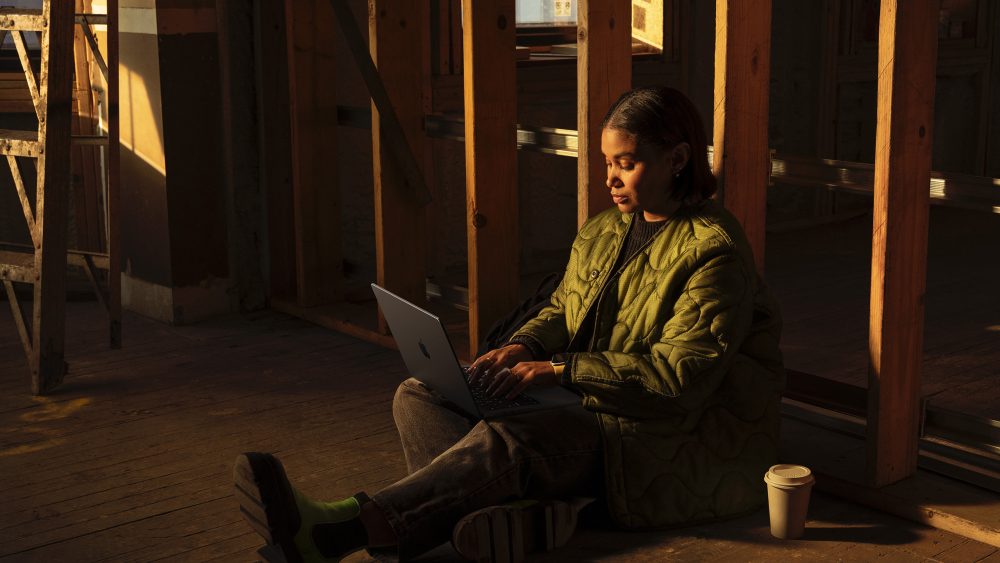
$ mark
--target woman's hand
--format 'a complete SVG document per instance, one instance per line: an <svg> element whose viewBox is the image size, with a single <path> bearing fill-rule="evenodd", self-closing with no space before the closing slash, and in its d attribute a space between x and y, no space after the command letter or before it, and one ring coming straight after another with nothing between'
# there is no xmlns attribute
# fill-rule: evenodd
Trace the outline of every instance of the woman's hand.
<svg viewBox="0 0 1000 563"><path fill-rule="evenodd" d="M487 390L487 394L494 397L503 396L508 399L513 399L519 395L531 385L540 386L555 386L560 383L560 379L551 363L543 361L527 361L518 363L511 369L502 371L496 376Z"/></svg>
<svg viewBox="0 0 1000 563"><path fill-rule="evenodd" d="M520 362L528 361L532 359L530 351L524 344L512 344L490 351L475 360L470 367L469 385L490 385L501 371L515 366Z"/></svg>

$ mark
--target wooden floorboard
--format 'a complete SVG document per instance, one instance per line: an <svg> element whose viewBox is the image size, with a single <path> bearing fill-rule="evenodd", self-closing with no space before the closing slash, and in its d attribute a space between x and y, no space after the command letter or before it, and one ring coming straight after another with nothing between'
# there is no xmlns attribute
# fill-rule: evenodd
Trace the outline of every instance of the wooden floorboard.
<svg viewBox="0 0 1000 563"><path fill-rule="evenodd" d="M191 327L169 327L126 313L124 350L107 350L101 309L94 303L69 303L67 357L71 367L64 386L47 398L30 397L20 346L5 346L15 357L4 357L0 376L0 474L5 508L0 514L0 561L254 561L262 540L240 519L231 490L232 461L242 450L276 451L299 489L316 498L341 498L362 490L374 492L405 475L405 467L391 413L392 395L406 371L397 353L273 312L226 318ZM765 511L723 524L647 534L629 534L596 529L582 530L565 549L539 560L768 560L794 558L806 560L962 560L967 557L991 557L995 549L820 495L814 500L807 538L788 543L769 537ZM17 338L8 312L0 306L0 344ZM457 561L454 551L445 546L428 554L427 561ZM362 552L349 560L368 561Z"/></svg>

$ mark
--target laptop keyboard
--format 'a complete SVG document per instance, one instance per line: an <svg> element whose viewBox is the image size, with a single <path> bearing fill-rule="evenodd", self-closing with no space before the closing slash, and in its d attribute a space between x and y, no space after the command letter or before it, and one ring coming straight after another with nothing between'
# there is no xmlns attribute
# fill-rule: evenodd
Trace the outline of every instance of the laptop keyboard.
<svg viewBox="0 0 1000 563"><path fill-rule="evenodd" d="M539 404L539 401L523 393L513 399L508 399L503 396L493 397L486 393L488 387L479 384L473 385L470 384L469 388L475 402L482 410L492 411L529 406ZM466 377L468 377L468 369L465 367Z"/></svg>

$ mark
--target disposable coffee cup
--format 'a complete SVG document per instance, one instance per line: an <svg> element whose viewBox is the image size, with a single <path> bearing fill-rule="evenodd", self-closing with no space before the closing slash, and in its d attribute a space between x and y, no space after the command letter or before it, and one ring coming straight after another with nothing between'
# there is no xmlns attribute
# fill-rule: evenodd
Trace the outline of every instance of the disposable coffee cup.
<svg viewBox="0 0 1000 563"><path fill-rule="evenodd" d="M767 486L771 533L774 537L782 539L794 539L803 536L810 494L814 479L809 468L800 465L780 464L771 467L764 477Z"/></svg>

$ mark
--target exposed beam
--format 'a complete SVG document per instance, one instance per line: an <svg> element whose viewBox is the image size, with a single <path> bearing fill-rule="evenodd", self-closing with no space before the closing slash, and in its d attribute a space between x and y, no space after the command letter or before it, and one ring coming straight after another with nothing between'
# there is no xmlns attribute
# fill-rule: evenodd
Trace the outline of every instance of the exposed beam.
<svg viewBox="0 0 1000 563"><path fill-rule="evenodd" d="M380 285L415 303L425 301L426 214L407 190L406 172L392 154L392 143L388 140L393 134L377 104L372 102L372 129L375 208L375 235L377 280ZM429 84L429 73L424 64L423 28L429 17L428 4L425 0L369 0L369 43L371 59L375 64L399 127L405 136L404 142L420 161L424 152L424 90ZM379 313L378 331L389 334L384 317Z"/></svg>
<svg viewBox="0 0 1000 563"><path fill-rule="evenodd" d="M466 184L468 248L470 357L474 357L480 340L490 325L513 308L518 298L520 240L519 236L516 138L516 88L515 19L514 0L463 0L463 44Z"/></svg>
<svg viewBox="0 0 1000 563"><path fill-rule="evenodd" d="M610 206L611 202L605 183L606 171L601 150L601 122L610 105L624 92L630 89L632 77L631 30L631 0L581 0L578 5L577 62L578 183L578 228L589 218Z"/></svg>
<svg viewBox="0 0 1000 563"><path fill-rule="evenodd" d="M880 9L878 69L878 103L876 141L869 342L868 433L868 479L873 486L883 486L912 475L916 472L920 413L920 378L922 355L929 199L927 189L930 173L937 45L936 32L940 2L932 0L883 0Z"/></svg>
<svg viewBox="0 0 1000 563"><path fill-rule="evenodd" d="M770 62L771 0L748 2L740 0L716 0L716 14L714 148L713 171L719 180L720 198L741 223L749 240L759 271L763 270L764 258L766 194L769 178L768 117Z"/></svg>

